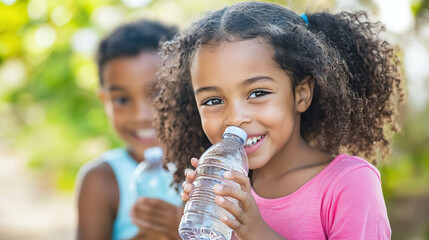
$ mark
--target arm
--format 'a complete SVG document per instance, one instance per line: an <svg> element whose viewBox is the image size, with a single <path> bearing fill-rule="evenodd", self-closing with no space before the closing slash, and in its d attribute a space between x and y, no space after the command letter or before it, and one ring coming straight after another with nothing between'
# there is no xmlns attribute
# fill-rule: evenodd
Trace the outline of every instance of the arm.
<svg viewBox="0 0 429 240"><path fill-rule="evenodd" d="M139 198L132 208L131 213L132 220L134 224L138 226L139 230L139 234L142 234L152 232L153 234L162 235L169 239L174 240L180 239L178 232L178 228L181 218L183 214L183 207L178 207L161 200L157 199L145 198Z"/></svg>
<svg viewBox="0 0 429 240"><path fill-rule="evenodd" d="M113 172L107 164L108 163L101 162L94 165L85 165L81 170L79 174L78 197L78 219L77 240L98 240L111 239L112 230L116 212L114 204L114 200L119 197L117 188L115 192L116 181Z"/></svg>
<svg viewBox="0 0 429 240"><path fill-rule="evenodd" d="M382 192L380 180L377 171L367 166L366 166L353 170L342 177L338 182L333 191L332 200L328 214L328 228L327 230L329 239L333 240L340 239L390 239L391 231Z"/></svg>

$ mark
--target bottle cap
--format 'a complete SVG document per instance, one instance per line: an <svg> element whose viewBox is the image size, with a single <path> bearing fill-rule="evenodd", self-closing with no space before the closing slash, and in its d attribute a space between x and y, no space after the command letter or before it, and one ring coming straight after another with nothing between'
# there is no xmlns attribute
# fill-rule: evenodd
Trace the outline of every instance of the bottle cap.
<svg viewBox="0 0 429 240"><path fill-rule="evenodd" d="M153 148L149 148L144 151L144 158L147 163L152 163L161 162L161 160L163 156L162 148L160 147L151 147Z"/></svg>
<svg viewBox="0 0 429 240"><path fill-rule="evenodd" d="M230 126L228 127L227 127L223 135L222 134L223 138L225 134L230 133L236 135L241 138L245 143L247 139L247 133L245 131L238 127L234 126Z"/></svg>

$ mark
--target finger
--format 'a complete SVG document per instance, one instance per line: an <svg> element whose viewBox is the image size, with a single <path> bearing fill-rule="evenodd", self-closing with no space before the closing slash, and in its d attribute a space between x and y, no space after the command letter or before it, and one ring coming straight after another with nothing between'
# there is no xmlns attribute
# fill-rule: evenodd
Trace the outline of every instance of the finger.
<svg viewBox="0 0 429 240"><path fill-rule="evenodd" d="M147 222L147 221L137 218L133 218L132 221L142 232L158 232L163 233L167 231L169 231L163 227L163 226L156 223Z"/></svg>
<svg viewBox="0 0 429 240"><path fill-rule="evenodd" d="M185 202L189 200L189 193L187 193L183 191L182 191L180 195L183 202L184 201Z"/></svg>
<svg viewBox="0 0 429 240"><path fill-rule="evenodd" d="M218 195L230 197L236 199L241 202L243 203L244 202L247 200L248 193L244 191L240 188L238 188L232 185L226 184L227 185L220 184L216 184L213 189L214 189L214 192Z"/></svg>
<svg viewBox="0 0 429 240"><path fill-rule="evenodd" d="M143 201L147 199L142 199L134 205L131 212L131 216L138 218L146 219L147 221L151 221L158 222L165 225L170 225L174 224L179 214L178 208L176 206L163 202L160 200L157 201L162 205L144 204L150 201ZM156 202L157 199L148 199L151 201Z"/></svg>
<svg viewBox="0 0 429 240"><path fill-rule="evenodd" d="M198 159L196 158L191 158L191 164L195 169L197 167Z"/></svg>
<svg viewBox="0 0 429 240"><path fill-rule="evenodd" d="M186 179L186 181L191 182L195 179L196 175L196 171L195 171L191 169L187 168L186 170L185 168L185 174L184 172Z"/></svg>
<svg viewBox="0 0 429 240"><path fill-rule="evenodd" d="M188 183L186 183L183 187L183 192L187 193L188 194L191 192L193 187L192 188L192 184Z"/></svg>
<svg viewBox="0 0 429 240"><path fill-rule="evenodd" d="M237 232L237 230L239 230L242 225L241 224L237 219L232 219L226 216L222 216L220 219L223 223L229 227L235 232Z"/></svg>
<svg viewBox="0 0 429 240"><path fill-rule="evenodd" d="M173 205L160 199L151 198L143 197L139 197L136 202L135 205L137 205L137 207L142 206L149 206L155 208L168 209L172 208L171 209L175 208L175 205Z"/></svg>
<svg viewBox="0 0 429 240"><path fill-rule="evenodd" d="M170 204L161 200L157 199L139 198L133 206L131 210L131 216L135 216L144 214L147 215L153 215L163 217L169 217L176 216L177 212L176 206Z"/></svg>
<svg viewBox="0 0 429 240"><path fill-rule="evenodd" d="M226 210L234 216L237 221L242 223L244 221L243 216L244 216L243 211L238 205L238 204L222 196L216 196L215 199L216 204L217 204ZM227 217L229 216L225 216L223 217ZM222 217L224 216L219 216Z"/></svg>
<svg viewBox="0 0 429 240"><path fill-rule="evenodd" d="M161 215L177 215L177 206L171 204L158 199L142 198L138 200L134 206L135 206L135 212L139 212L151 214L151 213Z"/></svg>
<svg viewBox="0 0 429 240"><path fill-rule="evenodd" d="M142 211L135 212L135 213L132 217L137 220L141 221L141 223L145 223L148 225L156 225L164 229L170 228L172 226L176 224L176 222L177 216L170 216L167 214L155 210L147 209L142 209Z"/></svg>
<svg viewBox="0 0 429 240"><path fill-rule="evenodd" d="M249 178L245 175L237 171L233 170L232 171L228 171L224 173L224 177L227 179L231 180L239 184L243 190L244 191L249 192L251 191L250 182Z"/></svg>

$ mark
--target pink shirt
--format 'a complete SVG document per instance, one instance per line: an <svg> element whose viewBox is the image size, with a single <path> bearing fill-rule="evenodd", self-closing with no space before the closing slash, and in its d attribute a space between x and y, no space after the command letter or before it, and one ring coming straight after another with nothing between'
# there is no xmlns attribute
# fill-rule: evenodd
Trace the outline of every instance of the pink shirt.
<svg viewBox="0 0 429 240"><path fill-rule="evenodd" d="M294 193L278 199L266 199L261 197L251 189L263 218L268 225L278 233L289 240L300 239L310 240L315 239L339 239L343 240L350 239L390 239L391 231L381 188L380 174L376 168L364 160L358 157L341 154L336 157L328 166Z"/></svg>

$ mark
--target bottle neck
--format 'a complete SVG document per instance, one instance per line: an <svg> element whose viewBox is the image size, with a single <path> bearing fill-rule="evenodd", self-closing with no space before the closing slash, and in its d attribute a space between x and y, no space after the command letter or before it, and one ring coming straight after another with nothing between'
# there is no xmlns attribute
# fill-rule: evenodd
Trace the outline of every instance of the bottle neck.
<svg viewBox="0 0 429 240"><path fill-rule="evenodd" d="M149 158L144 160L146 161L146 162L148 166L155 167L162 167L162 160L160 159Z"/></svg>
<svg viewBox="0 0 429 240"><path fill-rule="evenodd" d="M225 134L224 134L223 138L226 139L233 139L237 141L242 145L246 142L243 139L236 135L231 133L227 133Z"/></svg>

